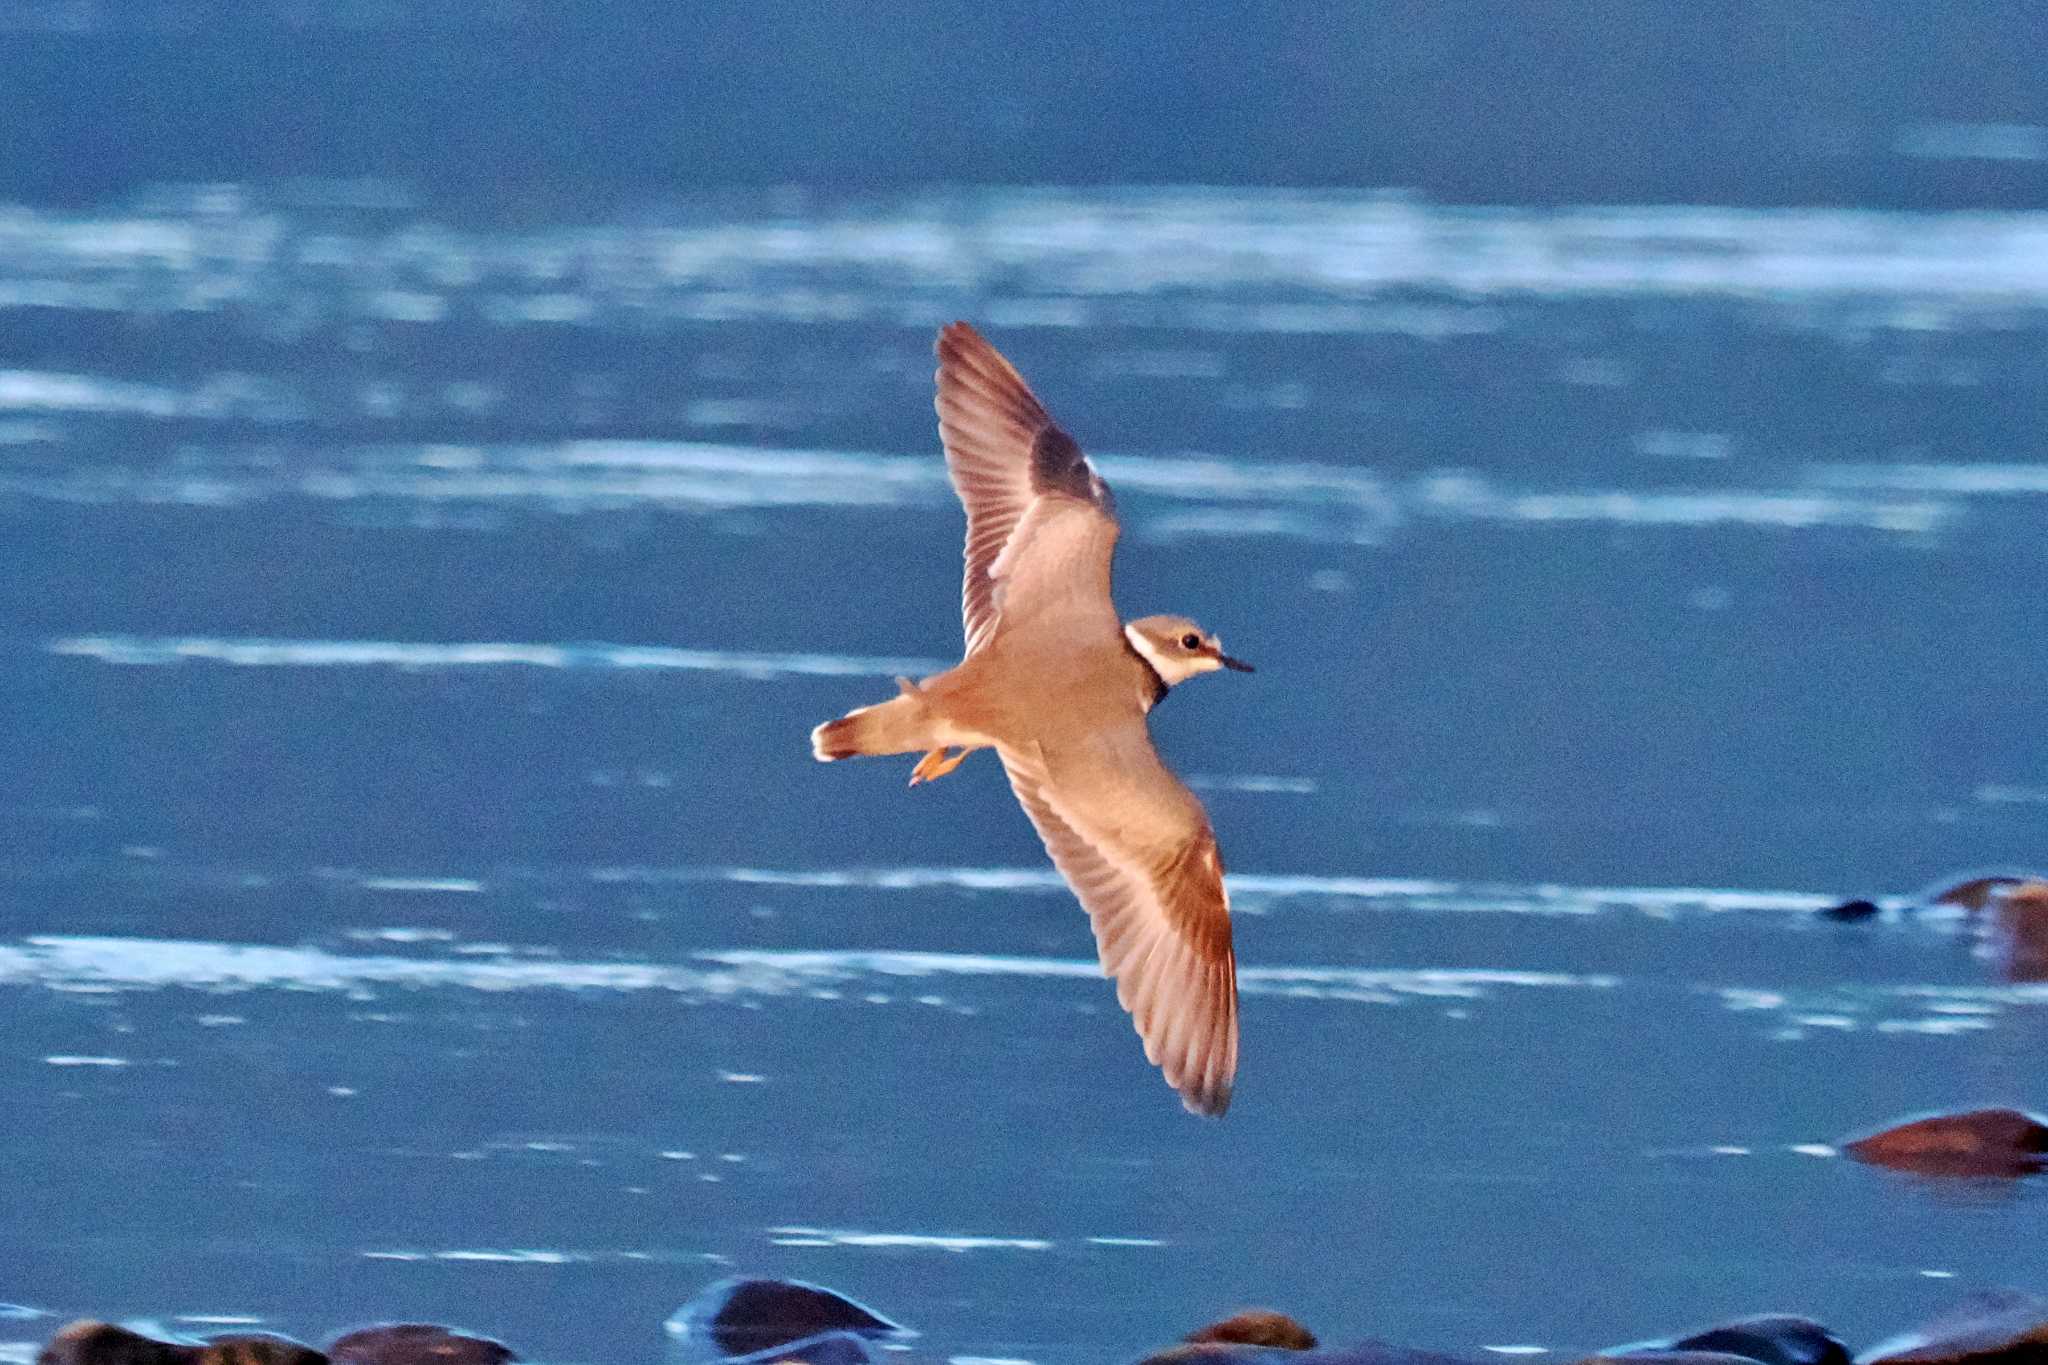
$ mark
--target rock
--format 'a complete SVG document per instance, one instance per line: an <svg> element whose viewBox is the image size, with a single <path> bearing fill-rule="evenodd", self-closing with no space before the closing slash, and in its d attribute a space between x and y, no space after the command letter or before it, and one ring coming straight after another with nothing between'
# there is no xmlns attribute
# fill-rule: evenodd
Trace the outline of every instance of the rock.
<svg viewBox="0 0 2048 1365"><path fill-rule="evenodd" d="M872 1365L874 1358L864 1338L851 1332L836 1331L820 1334L744 1356L728 1358L727 1365Z"/></svg>
<svg viewBox="0 0 2048 1365"><path fill-rule="evenodd" d="M1818 1322L1800 1316L1772 1314L1748 1317L1721 1324L1674 1339L1632 1344L1600 1353L1599 1360L1618 1360L1702 1353L1731 1355L1764 1365L1850 1365L1850 1357L1845 1345Z"/></svg>
<svg viewBox="0 0 2048 1365"><path fill-rule="evenodd" d="M503 1365L520 1359L515 1352L495 1340L459 1333L437 1324L399 1323L381 1324L349 1332L330 1343L326 1353L334 1365Z"/></svg>
<svg viewBox="0 0 2048 1365"><path fill-rule="evenodd" d="M1468 1359L1371 1340L1359 1344L1338 1348L1295 1349L1278 1346L1222 1341L1183 1341L1146 1357L1139 1365L1476 1365Z"/></svg>
<svg viewBox="0 0 2048 1365"><path fill-rule="evenodd" d="M1956 907L1973 914L1982 911L2000 891L2034 879L2028 875L1996 874L1974 876L1944 885L1938 884L1923 891L1917 899L1922 905Z"/></svg>
<svg viewBox="0 0 2048 1365"><path fill-rule="evenodd" d="M1313 1349L1318 1344L1315 1336L1306 1328L1286 1315L1273 1310L1248 1309L1189 1333L1183 1340L1189 1343L1229 1343L1270 1347L1297 1351Z"/></svg>
<svg viewBox="0 0 2048 1365"><path fill-rule="evenodd" d="M1674 1350L1727 1352L1769 1365L1850 1365L1851 1357L1845 1345L1818 1322L1797 1315L1769 1314L1743 1318L1694 1333L1671 1343Z"/></svg>
<svg viewBox="0 0 2048 1365"><path fill-rule="evenodd" d="M52 1337L37 1356L37 1365L191 1365L199 1358L199 1348L157 1340L115 1325L95 1320L79 1320L68 1324Z"/></svg>
<svg viewBox="0 0 2048 1365"><path fill-rule="evenodd" d="M1321 1348L1311 1351L1281 1355L1268 1348L1265 1359L1284 1365L1475 1365L1468 1358L1405 1347L1369 1339L1360 1344L1338 1348Z"/></svg>
<svg viewBox="0 0 2048 1365"><path fill-rule="evenodd" d="M712 1284L676 1312L663 1327L687 1360L749 1357L804 1343L809 1350L844 1354L846 1343L813 1343L815 1339L841 1334L850 1335L857 1346L863 1339L886 1340L916 1335L908 1329L831 1290L798 1281L732 1277Z"/></svg>
<svg viewBox="0 0 2048 1365"><path fill-rule="evenodd" d="M38 1365L327 1365L328 1357L294 1340L266 1333L222 1335L198 1346L161 1341L105 1322L82 1320L68 1325L47 1343L37 1358Z"/></svg>
<svg viewBox="0 0 2048 1365"><path fill-rule="evenodd" d="M1858 921L1875 916L1880 913L1880 908L1874 901L1859 898L1846 901L1824 909L1819 912L1823 917L1839 921L1850 922Z"/></svg>
<svg viewBox="0 0 2048 1365"><path fill-rule="evenodd" d="M1858 1356L1856 1365L1941 1365L1966 1361L1978 1365L2030 1365L2048 1359L2048 1301L2018 1291L2002 1290L1971 1295L1921 1329L1884 1341Z"/></svg>
<svg viewBox="0 0 2048 1365"><path fill-rule="evenodd" d="M1752 1357L1718 1350L1667 1349L1645 1347L1638 1349L1625 1348L1584 1358L1578 1365L1687 1365L1757 1365Z"/></svg>
<svg viewBox="0 0 2048 1365"><path fill-rule="evenodd" d="M1196 1342L1182 1341L1156 1351L1142 1358L1136 1365L1259 1365L1291 1358L1281 1355L1283 1348L1214 1341Z"/></svg>
<svg viewBox="0 0 2048 1365"><path fill-rule="evenodd" d="M1926 1175L1953 1176L2017 1177L2036 1173L2048 1167L2048 1122L2026 1112L2005 1108L1986 1109L1933 1115L1908 1121L1836 1144L1845 1152L1862 1161Z"/></svg>
<svg viewBox="0 0 2048 1365"><path fill-rule="evenodd" d="M2028 982L2048 980L2048 881L2032 880L2008 888L1993 899L1987 938L2001 974L2009 981Z"/></svg>
<svg viewBox="0 0 2048 1365"><path fill-rule="evenodd" d="M325 1354L285 1337L264 1333L219 1335L208 1340L195 1357L196 1365L327 1365L328 1358Z"/></svg>

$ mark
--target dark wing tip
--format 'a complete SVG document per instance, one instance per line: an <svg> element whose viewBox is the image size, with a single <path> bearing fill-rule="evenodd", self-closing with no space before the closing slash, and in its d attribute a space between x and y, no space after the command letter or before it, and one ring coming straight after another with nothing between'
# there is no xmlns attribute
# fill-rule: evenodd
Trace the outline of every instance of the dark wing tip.
<svg viewBox="0 0 2048 1365"><path fill-rule="evenodd" d="M1084 501L1101 501L1096 496L1098 485L1106 496L1106 486L1101 486L1077 443L1057 425L1047 425L1036 434L1031 451L1031 477L1034 490L1040 492L1055 492Z"/></svg>

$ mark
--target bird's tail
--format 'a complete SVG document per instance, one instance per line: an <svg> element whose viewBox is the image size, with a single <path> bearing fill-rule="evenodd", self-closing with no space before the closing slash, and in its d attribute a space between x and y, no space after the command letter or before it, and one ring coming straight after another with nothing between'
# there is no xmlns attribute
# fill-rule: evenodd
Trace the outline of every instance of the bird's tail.
<svg viewBox="0 0 2048 1365"><path fill-rule="evenodd" d="M857 709L814 728L811 734L814 756L820 761L833 761L855 756L919 752L933 749L931 715L916 685L906 678L897 679L901 694L887 701Z"/></svg>

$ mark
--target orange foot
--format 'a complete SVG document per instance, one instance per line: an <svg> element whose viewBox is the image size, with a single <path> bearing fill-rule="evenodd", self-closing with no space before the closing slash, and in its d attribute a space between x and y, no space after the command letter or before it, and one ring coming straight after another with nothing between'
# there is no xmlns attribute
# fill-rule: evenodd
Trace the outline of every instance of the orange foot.
<svg viewBox="0 0 2048 1365"><path fill-rule="evenodd" d="M928 752L920 760L914 769L908 785L914 786L922 782L935 780L951 772L963 762L970 750L962 749L948 758L946 748L942 747Z"/></svg>

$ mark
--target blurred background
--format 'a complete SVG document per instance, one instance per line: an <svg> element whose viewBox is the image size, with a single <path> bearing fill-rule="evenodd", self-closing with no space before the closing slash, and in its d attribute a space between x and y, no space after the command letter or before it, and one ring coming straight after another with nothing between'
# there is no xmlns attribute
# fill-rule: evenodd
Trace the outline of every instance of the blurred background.
<svg viewBox="0 0 2048 1365"><path fill-rule="evenodd" d="M659 1359L662 1318L707 1279L745 1270L828 1282L921 1329L934 1359L1060 1362L1128 1356L1251 1301L1292 1310L1329 1338L1576 1352L1740 1312L1797 1308L1867 1339L1970 1285L2048 1283L2030 1190L1915 1186L1831 1159L1832 1139L1917 1108L2042 1099L2042 987L2001 981L1957 923L1906 914L1835 926L1812 912L1853 893L1897 902L1947 873L2038 865L2048 836L2041 519L2048 493L2048 90L2033 5L918 5L21 0L0 16L0 1081L13 1194L0 1218L0 1359L28 1359L56 1321L86 1313L194 1333L242 1322L313 1338L377 1317L456 1321L558 1362ZM906 763L812 764L808 727L957 658L959 530L930 412L932 335L954 316L977 322L1101 465L1123 508L1121 607L1194 614L1261 670L1184 688L1153 721L1163 751L1208 803L1234 877L1246 1036L1239 1104L1221 1125L1183 1116L1095 974L1088 931L988 758L910 793Z"/></svg>

